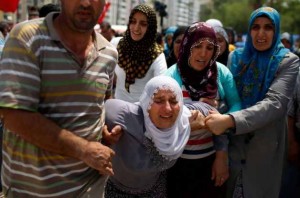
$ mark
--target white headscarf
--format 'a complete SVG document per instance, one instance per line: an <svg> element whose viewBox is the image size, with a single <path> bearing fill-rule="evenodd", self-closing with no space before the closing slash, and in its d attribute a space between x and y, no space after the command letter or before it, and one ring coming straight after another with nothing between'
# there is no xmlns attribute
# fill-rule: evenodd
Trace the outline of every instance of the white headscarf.
<svg viewBox="0 0 300 198"><path fill-rule="evenodd" d="M145 136L153 141L159 153L166 158L170 160L177 159L182 153L187 142L189 138L190 132L189 116L191 115L190 111L183 105L183 98L182 91L177 82L173 78L166 76L158 76L153 78L147 83L143 92L140 98L139 102L144 114L145 127L146 129ZM154 125L149 116L149 112L148 111L153 103L154 94L160 90L170 90L176 95L176 99L179 103L180 107L180 111L176 120L174 124L171 128L165 129L159 129Z"/></svg>

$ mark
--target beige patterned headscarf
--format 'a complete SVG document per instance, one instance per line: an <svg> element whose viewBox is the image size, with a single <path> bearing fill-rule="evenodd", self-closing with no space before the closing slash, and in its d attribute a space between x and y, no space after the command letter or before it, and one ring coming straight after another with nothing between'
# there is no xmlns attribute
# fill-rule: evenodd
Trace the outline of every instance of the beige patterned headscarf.
<svg viewBox="0 0 300 198"><path fill-rule="evenodd" d="M126 90L129 92L129 86L135 83L135 78L143 78L146 74L154 60L163 52L163 48L156 43L155 39L157 31L157 25L156 14L154 10L150 7L144 4L142 4L135 7L131 12L127 29L124 37L120 41L117 48L119 55L118 65L123 68L126 74L125 85ZM130 33L129 25L132 20L133 15L138 12L140 12L146 15L148 24L147 30L143 38L139 41L135 41L131 38Z"/></svg>

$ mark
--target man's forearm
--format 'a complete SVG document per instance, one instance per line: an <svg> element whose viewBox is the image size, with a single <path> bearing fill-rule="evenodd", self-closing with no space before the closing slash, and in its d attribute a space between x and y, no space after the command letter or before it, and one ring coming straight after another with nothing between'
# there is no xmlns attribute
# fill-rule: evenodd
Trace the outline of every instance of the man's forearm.
<svg viewBox="0 0 300 198"><path fill-rule="evenodd" d="M10 131L18 135L27 141L45 150L57 153L63 155L80 159L83 152L83 149L88 142L88 141L66 130L61 128L56 124L39 113L24 111L20 110L6 109L0 109L0 112L5 129L6 128Z"/></svg>

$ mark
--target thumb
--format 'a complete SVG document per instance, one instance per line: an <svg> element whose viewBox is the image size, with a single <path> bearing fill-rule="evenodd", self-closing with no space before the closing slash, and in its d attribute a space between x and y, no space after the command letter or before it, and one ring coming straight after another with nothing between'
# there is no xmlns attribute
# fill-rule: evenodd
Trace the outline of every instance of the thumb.
<svg viewBox="0 0 300 198"><path fill-rule="evenodd" d="M122 129L120 125L116 125L111 131L112 134L117 135L121 133Z"/></svg>
<svg viewBox="0 0 300 198"><path fill-rule="evenodd" d="M211 180L214 180L216 176L215 173L215 172L212 168Z"/></svg>
<svg viewBox="0 0 300 198"><path fill-rule="evenodd" d="M218 114L220 112L213 110L209 110L209 114Z"/></svg>
<svg viewBox="0 0 300 198"><path fill-rule="evenodd" d="M193 121L194 120L198 117L199 111L194 110L192 116Z"/></svg>
<svg viewBox="0 0 300 198"><path fill-rule="evenodd" d="M104 125L102 132L102 135L105 137L109 135L109 134L108 130L107 125Z"/></svg>

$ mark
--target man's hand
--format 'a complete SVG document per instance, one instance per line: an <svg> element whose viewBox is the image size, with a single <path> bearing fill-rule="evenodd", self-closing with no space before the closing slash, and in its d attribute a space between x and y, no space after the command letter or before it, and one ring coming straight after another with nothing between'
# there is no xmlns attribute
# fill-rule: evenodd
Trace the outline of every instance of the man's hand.
<svg viewBox="0 0 300 198"><path fill-rule="evenodd" d="M102 135L104 142L108 145L109 145L113 144L117 142L121 136L123 132L123 131L120 125L116 125L111 131L110 133L108 130L107 125L105 125L103 129Z"/></svg>
<svg viewBox="0 0 300 198"><path fill-rule="evenodd" d="M88 142L85 146L81 156L81 160L83 161L89 166L99 171L100 174L106 175L110 175L110 176L114 174L112 166L112 158L115 154L115 152L111 149L109 147L105 146L98 142Z"/></svg>

